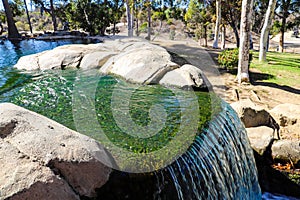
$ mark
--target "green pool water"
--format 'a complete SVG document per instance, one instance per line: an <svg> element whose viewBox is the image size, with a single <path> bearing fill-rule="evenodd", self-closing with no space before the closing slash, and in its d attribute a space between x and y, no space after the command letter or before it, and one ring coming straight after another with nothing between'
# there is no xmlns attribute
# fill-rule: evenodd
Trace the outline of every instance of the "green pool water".
<svg viewBox="0 0 300 200"><path fill-rule="evenodd" d="M192 144L192 140L196 137L217 112L221 111L220 100L213 93L186 91L174 88L169 88L158 85L141 85L129 83L120 78L99 74L97 70L82 71L78 70L58 70L30 72L21 72L13 69L12 65L16 62L18 57L45 49L30 49L28 44L22 45L27 48L15 49L11 48L11 52L22 52L9 58L0 62L0 77L4 77L0 81L0 102L10 102L43 115L69 128L87 135L97 140L108 149L112 148L111 144L118 148L140 155L158 151L162 149L172 142L172 147L167 151L155 154L155 160L164 160L173 148L179 148L178 152L183 152L187 149L180 149L185 143ZM81 102L74 107L74 94L79 95ZM95 119L91 120L86 117L84 113L92 113ZM128 160L129 154L124 153L123 161ZM77 86L79 78L83 86ZM3 46L0 51L6 52ZM103 141L103 133L107 139Z"/></svg>
<svg viewBox="0 0 300 200"><path fill-rule="evenodd" d="M94 98L88 98L84 101L93 101L94 103L97 116L97 120L105 134L114 144L134 152L145 153L159 149L165 146L177 133L181 123L182 107L179 102L178 98L171 89L158 85L142 85L130 84L121 79L114 78L114 77L105 75L93 76L96 71L92 71L91 76L87 75L84 78L86 83L93 83L97 82L97 89ZM23 76L28 77L22 86L11 90L8 95L3 96L1 101L8 101L43 115L60 123L76 131L76 126L74 123L72 102L74 83L76 78L77 70L70 70L68 71L51 71L40 74L16 74L17 78ZM113 112L122 114L123 110L118 107L112 107L112 98L113 92L122 94L123 91L131 93L129 108L129 115L136 125L143 127L152 123L149 115L152 105L161 105L166 115L163 126L155 135L145 138L134 137L126 133L126 130L121 129L116 122L114 117ZM185 99L185 101L197 101L199 108L198 131L200 131L206 123L211 119L212 110L211 94L204 92L194 92L197 98ZM99 134L93 125L88 125L94 135L88 135L96 139ZM183 93L188 93L191 91L180 91ZM128 102L128 99L123 100ZM85 106L84 103L81 108Z"/></svg>

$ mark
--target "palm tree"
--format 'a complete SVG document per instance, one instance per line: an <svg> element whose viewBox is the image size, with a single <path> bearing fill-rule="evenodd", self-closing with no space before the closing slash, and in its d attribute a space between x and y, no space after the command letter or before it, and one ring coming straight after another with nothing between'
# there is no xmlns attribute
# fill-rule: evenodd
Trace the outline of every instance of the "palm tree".
<svg viewBox="0 0 300 200"><path fill-rule="evenodd" d="M2 0L5 11L6 16L7 20L8 28L8 39L13 40L18 39L22 38L21 37L17 29L14 21L12 12L8 2L8 0Z"/></svg>

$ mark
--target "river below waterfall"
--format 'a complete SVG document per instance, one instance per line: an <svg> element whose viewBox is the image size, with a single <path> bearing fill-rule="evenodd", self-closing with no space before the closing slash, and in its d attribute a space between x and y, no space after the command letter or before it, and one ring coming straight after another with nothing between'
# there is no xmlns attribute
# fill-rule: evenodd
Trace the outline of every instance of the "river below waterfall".
<svg viewBox="0 0 300 200"><path fill-rule="evenodd" d="M229 112L234 112L225 104L218 100L217 104L211 104L215 99L207 93L195 92L199 106L198 131L194 138L194 143L187 152L167 168L154 173L156 182L154 195L143 199L166 199L167 192L160 196L166 178L174 182L173 186L177 192L171 199L203 199L212 194L215 195L209 199L226 199L230 198L241 199L248 197L252 199L261 198L260 190L257 184L256 172L255 168L246 165L254 165L252 159L248 160L247 155L252 153L250 147L243 147L245 138L239 135L239 124L229 124L234 116ZM153 152L162 148L175 138L182 122L180 113L185 111L190 112L190 107L195 99L184 94L186 103L181 104L182 99L178 98L177 92L157 85L145 86L138 86L110 76L104 76L92 70L86 72L84 77L80 74L80 79L90 84L96 84L93 96L87 99L94 102L96 119L107 134L108 138L117 146L138 153L146 153ZM0 45L0 102L11 102L41 114L77 131L76 123L74 123L74 110L79 108L73 106L74 100L72 99L78 78L78 70L74 70L26 73L17 71L12 67L21 56L35 53L54 48L61 45L76 43L84 43L84 41L65 40L61 41L48 41L24 40L16 44L6 41ZM122 103L114 105L111 100L114 95L119 95L118 99L122 99L124 91L130 92L129 113L134 123L145 127L156 119L159 124L163 115L165 121L162 128L153 136L145 138L136 138L132 136L124 135L124 130L112 119L124 111ZM94 127L90 126L87 134L95 139L101 140ZM287 199L289 198L265 193L262 199ZM200 156L203 146L207 150L206 157ZM157 116L150 112L151 108L162 115ZM89 89L84 87L82 91L77 91L79 95ZM235 132L235 136L225 134L229 131ZM214 134L218 132L226 135L218 137ZM149 125L149 131L155 132L154 128ZM153 107L153 105L160 105L160 107ZM84 104L79 109L84 109ZM130 165L130 160L125 165ZM105 192L105 187L101 192ZM206 191L201 191L204 187ZM202 171L206 169L207 173Z"/></svg>

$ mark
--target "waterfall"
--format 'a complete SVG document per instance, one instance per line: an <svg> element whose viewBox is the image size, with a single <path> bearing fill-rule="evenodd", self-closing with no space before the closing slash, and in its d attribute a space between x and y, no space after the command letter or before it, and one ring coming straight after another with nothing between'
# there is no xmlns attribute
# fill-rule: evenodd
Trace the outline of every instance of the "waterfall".
<svg viewBox="0 0 300 200"><path fill-rule="evenodd" d="M221 112L215 115L208 124L196 138L194 142L184 154L171 164L160 170L150 173L139 174L115 171L108 182L100 189L98 195L104 199L123 199L164 200L197 200L201 199L206 200L215 200L219 199L230 200L254 200L261 199L261 193L257 176L257 172L252 150L249 143L244 126L241 123L234 110L226 103L222 101Z"/></svg>
<svg viewBox="0 0 300 200"><path fill-rule="evenodd" d="M224 199L261 199L261 194L258 182L257 173L254 159L245 130L233 109L227 103L222 103L223 110L212 119L207 127L203 129L203 132L197 136L194 142L187 152L171 165L167 167L176 189L177 193L177 199L203 199L207 200ZM162 173L157 174L162 176Z"/></svg>

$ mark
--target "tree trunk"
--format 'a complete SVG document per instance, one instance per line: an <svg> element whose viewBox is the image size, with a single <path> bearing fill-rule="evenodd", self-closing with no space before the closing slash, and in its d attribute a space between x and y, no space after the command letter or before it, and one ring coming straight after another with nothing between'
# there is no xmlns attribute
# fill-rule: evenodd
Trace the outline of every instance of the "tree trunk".
<svg viewBox="0 0 300 200"><path fill-rule="evenodd" d="M283 11L282 24L280 30L281 33L279 43L279 52L283 52L284 50L284 35L286 28L286 20L289 14L289 9L291 0L286 0L288 1L284 1L282 7L283 5Z"/></svg>
<svg viewBox="0 0 300 200"><path fill-rule="evenodd" d="M26 13L29 26L31 34L33 33L32 26L29 13L28 10L28 9L27 5L26 0L24 0L24 4Z"/></svg>
<svg viewBox="0 0 300 200"><path fill-rule="evenodd" d="M133 26L132 21L133 23L133 18L131 13L132 13L130 5L130 1L128 0L126 0L126 4L125 2L126 7L127 21L128 35L129 37L133 37Z"/></svg>
<svg viewBox="0 0 300 200"><path fill-rule="evenodd" d="M116 20L114 18L113 25L113 35L117 34L116 33Z"/></svg>
<svg viewBox="0 0 300 200"><path fill-rule="evenodd" d="M55 12L53 1L54 0L50 0L50 4L51 14L53 26L54 31L57 31L57 24Z"/></svg>
<svg viewBox="0 0 300 200"><path fill-rule="evenodd" d="M219 31L219 30L221 18L221 0L217 0L216 3L216 15L217 15L215 27L215 33L214 37L213 48L218 48Z"/></svg>
<svg viewBox="0 0 300 200"><path fill-rule="evenodd" d="M16 39L20 39L21 37L16 27L13 17L12 12L9 5L8 0L2 0L5 11L7 21L8 29L8 38L13 40Z"/></svg>
<svg viewBox="0 0 300 200"><path fill-rule="evenodd" d="M222 28L222 38L221 45L221 49L225 49L226 41L226 27L223 23Z"/></svg>
<svg viewBox="0 0 300 200"><path fill-rule="evenodd" d="M265 20L261 33L260 42L259 59L260 62L265 62L266 60L266 55L269 36L269 32L272 24L272 21L274 14L276 4L276 0L269 0L269 3L265 18Z"/></svg>
<svg viewBox="0 0 300 200"><path fill-rule="evenodd" d="M151 0L147 0L149 1L146 3L148 3L147 7L148 19L148 30L147 33L148 31L147 38L145 39L150 40L151 40Z"/></svg>
<svg viewBox="0 0 300 200"><path fill-rule="evenodd" d="M240 41L239 56L238 67L238 71L237 78L239 83L245 82L249 82L249 52L250 40L251 26L252 20L253 4L253 0L243 0L242 3L241 21L240 30L241 39Z"/></svg>
<svg viewBox="0 0 300 200"><path fill-rule="evenodd" d="M207 47L207 26L204 26L204 46Z"/></svg>

